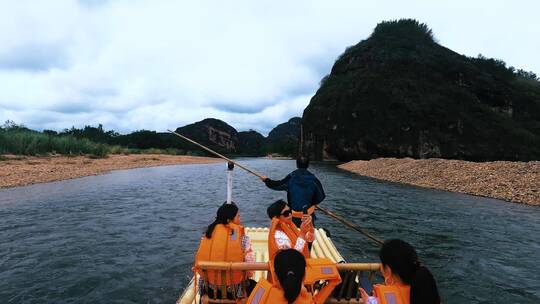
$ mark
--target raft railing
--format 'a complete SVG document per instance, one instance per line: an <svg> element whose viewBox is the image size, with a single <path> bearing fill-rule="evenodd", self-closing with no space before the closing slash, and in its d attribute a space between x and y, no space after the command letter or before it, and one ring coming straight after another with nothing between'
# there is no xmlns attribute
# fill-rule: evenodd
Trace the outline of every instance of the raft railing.
<svg viewBox="0 0 540 304"><path fill-rule="evenodd" d="M265 262L257 262L253 263L241 262L226 262L200 261L196 266L203 275L203 286L198 287L205 291L205 295L201 298L195 290L194 286L196 278L194 278L176 304L209 303L224 304L243 303L247 299L246 284L226 285L212 285L211 292L209 292L208 279L208 271L213 271L218 277L227 278L232 276L232 271L241 271L244 278L248 278L248 272L261 271L267 272L269 269L269 264ZM327 299L325 303L340 304L362 304L358 289L361 278L373 282L376 273L380 268L380 263L338 263L336 266L341 275L342 281L334 290L331 296Z"/></svg>

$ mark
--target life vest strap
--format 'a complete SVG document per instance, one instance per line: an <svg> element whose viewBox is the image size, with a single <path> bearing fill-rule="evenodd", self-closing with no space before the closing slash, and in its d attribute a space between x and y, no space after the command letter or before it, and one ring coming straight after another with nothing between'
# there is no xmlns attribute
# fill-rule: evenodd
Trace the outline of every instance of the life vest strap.
<svg viewBox="0 0 540 304"><path fill-rule="evenodd" d="M303 214L303 211L296 211L292 210L292 216L296 218L302 218ZM314 205L307 209L308 215L312 215L314 213L316 206Z"/></svg>

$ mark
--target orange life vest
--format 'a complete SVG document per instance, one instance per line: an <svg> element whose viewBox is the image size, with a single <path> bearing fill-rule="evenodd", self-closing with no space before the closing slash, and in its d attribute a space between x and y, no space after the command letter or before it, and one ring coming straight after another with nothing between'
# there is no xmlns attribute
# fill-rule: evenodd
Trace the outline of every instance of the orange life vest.
<svg viewBox="0 0 540 304"><path fill-rule="evenodd" d="M226 225L220 224L216 225L214 230L210 239L203 236L198 250L195 257L195 265L194 270L203 275L197 266L199 261L234 262L243 262L245 255L241 244L244 233L244 227L240 225L230 223ZM243 276L241 271L232 271L232 275L228 275L224 277L219 276L219 271L214 271L208 270L205 277L210 284L219 285L225 285L238 284L242 282Z"/></svg>
<svg viewBox="0 0 540 304"><path fill-rule="evenodd" d="M269 260L272 261L277 253L280 249L276 243L275 238L275 234L276 230L281 230L287 235L290 240L293 247L296 242L299 235L301 231L291 222L287 222L281 221L277 218L273 218L272 221L271 227L269 231L268 238L268 246ZM303 254L306 259L310 257L310 255L307 244L305 245L302 251Z"/></svg>
<svg viewBox="0 0 540 304"><path fill-rule="evenodd" d="M333 290L341 281L340 275L334 262L327 258L319 258L315 259L306 259L306 274L304 280L304 285L312 287L309 289L314 291L313 297L315 303L320 304L324 303ZM314 284L321 281L327 281L320 290L314 290Z"/></svg>
<svg viewBox="0 0 540 304"><path fill-rule="evenodd" d="M262 278L261 278L251 293L247 301L247 304L288 304L288 301L285 299L283 291L280 287L272 285L270 282ZM297 299L292 303L297 304L311 304L315 303L310 293L308 293L306 289L303 287Z"/></svg>
<svg viewBox="0 0 540 304"><path fill-rule="evenodd" d="M373 288L374 292L374 296L378 298L379 304L410 304L410 286L404 285L388 285L376 284Z"/></svg>
<svg viewBox="0 0 540 304"><path fill-rule="evenodd" d="M298 218L302 218L303 216L303 211L297 211L291 210L292 212L292 216ZM308 207L307 214L310 215L314 213L316 206L314 205L309 208Z"/></svg>
<svg viewBox="0 0 540 304"><path fill-rule="evenodd" d="M318 258L316 259L306 259L306 273L304 278L303 285L309 287L311 302L307 302L310 303L323 304L336 286L341 283L341 279L335 263L327 258ZM270 262L270 281L264 280L270 284L274 284L271 286L281 291L281 295L283 294L274 270L273 262ZM315 290L314 284L324 280L326 282L321 289ZM260 302L263 303L275 303L273 302ZM305 302L297 302L301 304Z"/></svg>

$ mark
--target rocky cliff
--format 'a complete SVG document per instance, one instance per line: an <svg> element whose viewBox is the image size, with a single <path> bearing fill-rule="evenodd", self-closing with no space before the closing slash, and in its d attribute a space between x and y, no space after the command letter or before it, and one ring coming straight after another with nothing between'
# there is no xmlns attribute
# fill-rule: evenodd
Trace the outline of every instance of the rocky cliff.
<svg viewBox="0 0 540 304"><path fill-rule="evenodd" d="M472 58L461 55L436 43L430 29L414 20L402 20L380 23L369 38L347 49L335 62L330 74L321 81L321 85L303 114L304 150L315 159L335 158L340 160L367 159L383 156L425 158L435 157L478 161L491 160L523 160L540 159L540 84L535 74L508 67L501 61L482 57Z"/></svg>
<svg viewBox="0 0 540 304"><path fill-rule="evenodd" d="M190 138L204 145L205 145L218 152L237 153L239 146L239 142L238 133L236 129L224 122L217 119L209 118L198 122L181 127L176 129L177 132ZM181 148L190 149L196 148L196 146L186 142L182 142Z"/></svg>

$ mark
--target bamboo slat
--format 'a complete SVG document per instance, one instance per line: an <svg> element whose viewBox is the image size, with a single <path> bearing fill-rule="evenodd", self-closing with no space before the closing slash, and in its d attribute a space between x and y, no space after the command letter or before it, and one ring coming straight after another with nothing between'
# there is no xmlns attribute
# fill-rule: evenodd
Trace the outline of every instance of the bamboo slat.
<svg viewBox="0 0 540 304"><path fill-rule="evenodd" d="M361 304L365 303L361 300L363 299L352 299L348 300L342 299L338 300L334 298L329 298L324 302L327 304Z"/></svg>

